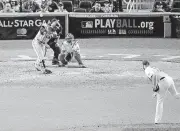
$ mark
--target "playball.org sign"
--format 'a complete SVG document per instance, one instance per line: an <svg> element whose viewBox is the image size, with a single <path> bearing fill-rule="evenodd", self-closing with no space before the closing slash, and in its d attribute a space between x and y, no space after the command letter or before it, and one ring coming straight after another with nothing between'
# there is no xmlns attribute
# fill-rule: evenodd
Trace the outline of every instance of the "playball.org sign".
<svg viewBox="0 0 180 131"><path fill-rule="evenodd" d="M69 17L69 28L71 33L76 34L76 37L82 37L101 36L150 36L163 37L164 33L164 28L163 17L103 17L97 16L99 17L94 17L94 15L86 17L78 17L73 15Z"/></svg>

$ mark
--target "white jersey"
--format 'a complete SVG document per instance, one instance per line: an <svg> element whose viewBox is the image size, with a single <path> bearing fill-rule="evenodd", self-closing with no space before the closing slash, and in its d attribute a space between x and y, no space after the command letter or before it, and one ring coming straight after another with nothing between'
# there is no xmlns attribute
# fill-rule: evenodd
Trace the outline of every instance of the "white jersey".
<svg viewBox="0 0 180 131"><path fill-rule="evenodd" d="M70 43L69 43L66 41L65 40L62 44L62 48L61 46L62 51L69 52L70 53L75 51L79 53L80 53L80 48L78 43L79 42L74 40Z"/></svg>
<svg viewBox="0 0 180 131"><path fill-rule="evenodd" d="M46 34L41 34L41 32L39 31L33 40L34 41L38 42L39 43L45 43L46 41Z"/></svg>
<svg viewBox="0 0 180 131"><path fill-rule="evenodd" d="M39 43L46 43L47 39L46 33L47 34L45 31L42 35L41 31L41 27L40 29L33 40L34 41L38 42ZM42 27L46 29L44 30L47 30L47 24L43 24Z"/></svg>
<svg viewBox="0 0 180 131"><path fill-rule="evenodd" d="M45 28L46 31L42 34L41 32L41 28L40 30L37 34L35 38L33 39L36 41L42 43L47 44L47 43L50 39L51 37L52 39L53 35L57 35L57 32L52 30L52 28L46 24L43 24L42 27Z"/></svg>
<svg viewBox="0 0 180 131"><path fill-rule="evenodd" d="M166 77L169 76L165 73L161 71L157 68L153 68L149 66L145 69L145 72L146 76L150 79L154 87L156 87L162 77Z"/></svg>

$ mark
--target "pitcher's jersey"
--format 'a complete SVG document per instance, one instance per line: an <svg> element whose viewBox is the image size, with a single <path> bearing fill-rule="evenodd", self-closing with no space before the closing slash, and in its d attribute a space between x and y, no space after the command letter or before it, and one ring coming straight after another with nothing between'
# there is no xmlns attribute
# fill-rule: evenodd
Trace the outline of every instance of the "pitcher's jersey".
<svg viewBox="0 0 180 131"><path fill-rule="evenodd" d="M161 71L157 68L153 68L149 66L149 67L146 68L145 71L146 76L150 79L153 85L153 86L157 86L157 85L162 77L164 77L169 76L167 74L162 71Z"/></svg>

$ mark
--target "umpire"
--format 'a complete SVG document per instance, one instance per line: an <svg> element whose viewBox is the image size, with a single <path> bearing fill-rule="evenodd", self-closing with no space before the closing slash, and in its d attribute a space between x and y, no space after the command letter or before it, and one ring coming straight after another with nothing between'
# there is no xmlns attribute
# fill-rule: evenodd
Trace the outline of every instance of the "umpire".
<svg viewBox="0 0 180 131"><path fill-rule="evenodd" d="M61 50L58 44L58 38L59 40L61 33L62 35L62 27L60 23L56 26L55 32L56 30L57 34L57 37L52 37L47 43L53 51L54 53L54 55L52 61L52 65L59 65L59 62L58 57L61 52Z"/></svg>

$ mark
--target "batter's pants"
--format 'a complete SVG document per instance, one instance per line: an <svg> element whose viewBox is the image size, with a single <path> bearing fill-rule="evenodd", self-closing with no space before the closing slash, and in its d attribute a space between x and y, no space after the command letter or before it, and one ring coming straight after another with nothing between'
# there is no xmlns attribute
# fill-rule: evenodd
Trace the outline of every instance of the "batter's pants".
<svg viewBox="0 0 180 131"><path fill-rule="evenodd" d="M45 52L45 45L43 44L41 44L37 41L33 40L32 43L33 48L37 56L37 59L35 64L37 65L41 65L39 64L43 61L42 60L46 59L44 58Z"/></svg>

